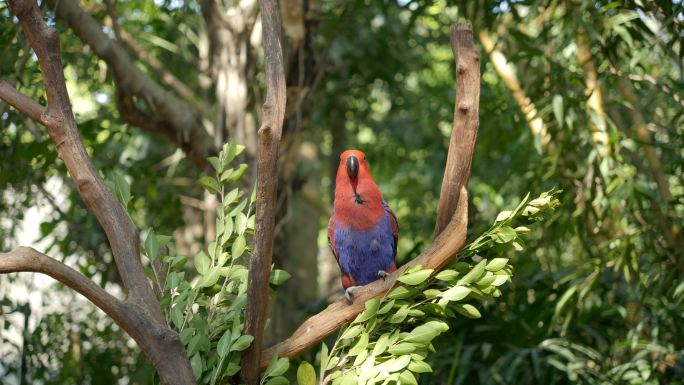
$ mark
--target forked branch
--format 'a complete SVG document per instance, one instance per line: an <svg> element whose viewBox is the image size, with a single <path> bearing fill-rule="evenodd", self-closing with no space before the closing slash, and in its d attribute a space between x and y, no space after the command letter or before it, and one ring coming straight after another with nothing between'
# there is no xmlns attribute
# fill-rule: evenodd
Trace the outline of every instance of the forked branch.
<svg viewBox="0 0 684 385"><path fill-rule="evenodd" d="M445 267L465 245L467 225L467 185L479 123L479 102L480 88L479 55L475 49L473 41L472 28L470 24L458 24L451 27L451 44L455 56L457 75L457 95L451 139L440 198L434 242L419 256L405 265L383 281L377 281L354 292L355 302L348 306L344 299L333 303L324 310L305 321L290 337L278 344L262 352L261 365L263 369L273 356L294 357L304 352L354 318L365 309L365 301L386 294L394 285L395 281L407 268L419 264L424 268L438 271Z"/></svg>
<svg viewBox="0 0 684 385"><path fill-rule="evenodd" d="M45 126L72 178L79 194L96 217L103 229L111 246L114 259L128 297L124 302L108 294L98 286L67 266L32 249L21 248L6 254L0 254L0 273L30 271L45 273L64 283L85 296L105 312L134 339L158 371L161 381L166 384L194 384L195 380L189 361L177 333L168 328L155 295L145 275L140 258L138 234L128 214L107 187L92 163L83 145L71 107L63 73L58 33L47 26L35 0L10 0L9 5L19 20L27 38L38 59L47 96L47 105L46 109L4 82L0 83L0 97L27 115Z"/></svg>

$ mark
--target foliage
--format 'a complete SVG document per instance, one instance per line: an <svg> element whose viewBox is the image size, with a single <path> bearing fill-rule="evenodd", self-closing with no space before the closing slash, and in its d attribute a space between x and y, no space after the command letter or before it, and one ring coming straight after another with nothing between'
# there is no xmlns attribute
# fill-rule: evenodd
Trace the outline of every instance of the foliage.
<svg viewBox="0 0 684 385"><path fill-rule="evenodd" d="M417 384L417 378L422 373L431 372L432 368L426 360L429 353L435 351L432 341L450 328L445 321L461 316L477 319L483 316L472 302L494 303L502 293L499 287L511 279L512 268L506 255L508 250L522 250L522 236L531 230L523 225L542 219L543 215L552 212L559 204L556 197L559 192L552 190L533 200L526 198L513 210L501 212L491 227L466 247L458 259L446 269L438 272L416 265L406 270L398 279L399 283L384 297L371 299L365 303L365 311L359 314L353 322L341 330L330 352L324 343L321 353L320 375L322 384L344 385L351 384ZM472 259L474 263L470 264L463 260Z"/></svg>
<svg viewBox="0 0 684 385"><path fill-rule="evenodd" d="M254 337L243 334L248 272L246 264L250 251L247 245L249 236L253 233L255 217L253 211L255 195L245 196L237 187L230 189L245 173L247 165L243 163L236 167L230 167L235 158L244 150L244 146L239 145L233 140L224 146L218 157L209 158L215 172L215 176L204 175L198 182L208 191L219 196L220 202L216 210L216 238L202 251L193 258L196 274L186 277L185 267L188 257L163 252L171 237L159 235L150 230L144 243L144 251L149 260L148 274L161 296L160 301L168 322L179 334L188 354L195 376L200 384L214 384L223 383L239 372L241 354L251 343ZM288 274L281 270L272 270L270 284L279 285L287 280Z"/></svg>
<svg viewBox="0 0 684 385"><path fill-rule="evenodd" d="M525 248L514 261L516 277L493 307L485 303L487 319L448 318L449 329L431 341L435 349L424 361L434 370L419 376L420 383L678 384L684 376L682 243L684 208L684 135L681 1L619 2L548 1L356 1L319 3L306 14L311 25L313 57L303 57L297 70L320 80L310 91L313 102L299 115L296 136L290 137L281 170L298 174L293 184L282 186L282 197L296 192L304 183L329 187L332 179L309 170L327 170L341 148L360 147L366 154L374 175L400 222L399 263L415 257L429 242L453 113L453 61L448 40L449 24L468 18L476 30L488 33L507 60L525 98L532 102L552 141L546 147L531 128L528 113L517 104L510 87L485 50L480 49L482 78L480 131L469 185L471 234L483 234L499 211L514 204L523 193L559 186L565 204L526 239ZM140 229L152 227L161 235L199 222L187 213L204 200L204 190L195 182L200 174L170 142L120 122L110 70L44 6L48 19L60 31L67 82L85 145L97 168L112 180L130 184L129 212ZM15 247L31 206L52 207L39 228L48 252L64 259L108 290L119 282L104 237L92 216L87 213L44 130L0 102L0 243L3 251ZM205 26L197 3L171 1L117 2L118 24L186 86L206 100L209 121L218 113L213 93L216 82L202 86ZM2 339L0 348L5 366L18 371L22 357L33 363L31 382L81 370L75 360L67 359L71 347L53 343L53 360L42 360L36 346L52 337L66 341L65 329L83 324L82 320L49 315L27 328L9 314L25 306L2 290L4 321L30 338L31 353ZM5 2L0 5L0 74L38 102L44 100L38 67ZM97 326L80 345L82 353L92 349L113 358L110 366L91 361L93 373L148 371L114 326L96 312L84 310ZM588 107L587 69L577 56L582 38L588 48L602 97L603 116ZM208 349L201 352L204 379L210 371L209 361L221 337L207 326ZM104 2L80 2L104 26L108 17ZM316 154L297 162L288 161L300 143L314 144ZM179 281L196 288L199 272L174 266L171 271L186 274ZM137 58L136 62L153 80L163 83L164 74ZM259 103L258 78L251 78L249 112ZM285 200L282 221L304 221ZM294 378L294 366L280 375L283 364L274 364L271 378ZM200 255L176 240L177 254L160 251L160 255ZM206 300L217 299L214 286L191 292ZM23 286L15 277L0 277L0 288ZM222 240L206 239L202 231L186 243L204 245ZM597 126L609 135L605 147L592 138ZM166 289L168 317L179 297ZM207 248L198 266L218 261ZM71 297L57 286L49 292L69 303ZM232 255L235 231L221 251ZM219 178L203 179L207 188L217 190ZM260 65L256 57L246 56L251 73ZM314 204L329 207L329 197L313 197ZM301 379L310 379L311 368L301 364ZM306 307L312 313L321 306L323 300ZM506 229L497 236L504 240L511 235ZM655 153L655 168L647 154ZM211 305L200 304L207 315ZM117 357L135 357L132 363ZM102 351L100 341L110 341Z"/></svg>

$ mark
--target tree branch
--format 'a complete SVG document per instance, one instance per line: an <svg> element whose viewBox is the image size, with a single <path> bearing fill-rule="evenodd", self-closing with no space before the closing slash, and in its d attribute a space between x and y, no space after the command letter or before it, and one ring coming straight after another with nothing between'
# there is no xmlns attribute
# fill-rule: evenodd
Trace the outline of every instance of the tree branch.
<svg viewBox="0 0 684 385"><path fill-rule="evenodd" d="M9 253L0 253L0 274L14 273L19 272L33 272L45 274L57 280L85 297L112 318L119 321L123 318L121 314L121 301L108 293L98 285L77 271L57 260L28 247L19 247Z"/></svg>
<svg viewBox="0 0 684 385"><path fill-rule="evenodd" d="M57 280L85 297L109 316L128 334L136 341L141 349L153 362L165 384L176 384L181 385L195 383L191 370L188 376L183 377L182 372L177 366L179 361L168 358L175 356L185 357L185 352L177 334L154 320L144 308L135 303L128 301L122 301L108 293L103 289L80 273L61 262L29 247L20 247L8 253L0 253L0 274L20 272L33 272L45 274Z"/></svg>
<svg viewBox="0 0 684 385"><path fill-rule="evenodd" d="M0 99L3 99L7 103L37 122L43 124L42 115L45 109L39 104L13 87L9 82L0 79Z"/></svg>
<svg viewBox="0 0 684 385"><path fill-rule="evenodd" d="M14 255L29 255L36 264L36 271L43 271L66 283L70 284L104 310L133 337L158 371L162 382L169 384L186 384L195 382L189 361L177 334L168 328L155 295L145 275L138 250L139 244L138 234L129 216L104 183L85 150L71 108L63 73L58 33L47 26L35 0L10 0L9 5L19 20L26 36L36 54L41 70L47 96L47 109L41 115L41 123L45 125L76 186L77 190L104 230L110 245L124 288L128 293L128 300L121 302L99 290L93 290L93 282L85 283L85 278L45 256L41 257L27 249L21 249L15 254L10 254L10 262L16 262ZM33 106L29 110L34 115L37 107Z"/></svg>
<svg viewBox="0 0 684 385"><path fill-rule="evenodd" d="M106 186L90 160L82 143L71 108L62 70L58 33L47 27L35 2L13 0L10 5L19 19L27 37L38 58L46 89L48 104L47 110L42 116L42 122L47 128L52 140L56 143L59 155L67 167L79 193L99 221L108 237L124 285L131 296L139 299L159 321L164 321L157 301L144 274L138 252L138 244L137 233L133 224L121 205Z"/></svg>
<svg viewBox="0 0 684 385"><path fill-rule="evenodd" d="M453 128L441 194L438 218L443 218L445 224L436 228L434 242L418 257L400 268L383 281L376 281L354 292L355 301L349 306L344 299L333 303L320 313L307 319L290 337L278 344L262 352L261 366L263 370L273 355L283 356L292 358L304 352L354 318L365 309L365 302L369 299L386 294L394 285L396 280L406 269L419 264L424 268L439 271L452 261L464 246L466 241L468 199L466 190L479 122L479 95L480 91L479 56L474 46L471 24L456 24L451 29L452 48L457 56L457 79L458 93L455 107Z"/></svg>
<svg viewBox="0 0 684 385"><path fill-rule="evenodd" d="M480 70L479 63L479 55L474 46L471 24L457 24L451 27L451 45L455 60L456 70L456 86L457 94L455 104L450 145L441 188L434 237L440 234L452 218L458 204L461 187L466 187L470 172L473 153L479 125Z"/></svg>
<svg viewBox="0 0 684 385"><path fill-rule="evenodd" d="M91 47L96 55L107 63L113 74L118 91L128 95L137 97L146 102L157 118L163 120L165 129L162 134L187 152L189 157L197 164L203 167L208 164L206 157L214 152L213 139L206 130L197 111L182 100L164 89L143 73L135 64L121 45L107 36L102 30L101 25L95 21L91 15L84 11L76 0L47 0L48 5L55 10L56 15L63 20L80 39ZM140 120L136 120L134 124L145 130L152 130ZM129 116L121 112L121 117L128 122Z"/></svg>
<svg viewBox="0 0 684 385"><path fill-rule="evenodd" d="M243 380L249 385L256 385L259 380L262 337L267 316L269 279L271 266L275 220L278 175L277 164L286 104L286 91L281 38L280 9L277 0L260 0L267 92L262 111L262 125L258 132L258 142L256 217L253 255L249 263L249 271L245 320L245 333L254 336L253 344L243 353L242 370Z"/></svg>

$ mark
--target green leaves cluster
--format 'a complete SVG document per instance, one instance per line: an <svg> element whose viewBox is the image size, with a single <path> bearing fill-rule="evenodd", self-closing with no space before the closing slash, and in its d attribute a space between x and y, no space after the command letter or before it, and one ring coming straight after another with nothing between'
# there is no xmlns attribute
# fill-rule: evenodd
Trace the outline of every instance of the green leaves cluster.
<svg viewBox="0 0 684 385"><path fill-rule="evenodd" d="M185 271L188 258L184 256L174 256L161 252L170 241L170 237L157 235L151 229L144 243L144 250L150 261L149 273L161 295L161 304L172 327L177 330L190 358L192 368L199 384L217 384L239 373L241 352L249 347L254 337L243 334L248 270L246 264L249 255L248 238L253 234L254 220L253 206L255 195L246 196L237 188L231 188L231 184L238 181L247 169L245 163L235 168L229 165L244 148L232 141L225 145L219 156L210 158L216 176L203 176L199 181L208 191L219 195L220 203L216 213L216 239L209 243L208 247L194 257L194 272ZM275 285L285 282L289 276L285 271L276 270L271 273L271 282ZM278 363L267 375L276 378L287 369L287 361ZM271 379L265 383L272 385L280 383Z"/></svg>
<svg viewBox="0 0 684 385"><path fill-rule="evenodd" d="M398 279L399 284L383 298L375 298L366 302L364 311L358 315L354 321L341 330L338 339L330 351L323 345L321 354L320 377L323 384L343 385L360 384L417 384L417 378L421 373L432 372L432 367L425 359L434 349L432 341L450 328L445 321L461 316L476 319L482 315L476 306L478 302L492 301L501 295L500 286L511 280L512 270L508 258L501 256L505 252L522 250L522 236L530 231L524 226L513 227L514 223L541 220L544 214L553 211L558 205L558 190L551 190L532 200L527 196L514 210L503 212L498 216L493 226L467 247L462 256L471 258L472 263L459 260L437 274L431 269L423 269L418 265L407 269ZM475 253L487 254L485 259Z"/></svg>

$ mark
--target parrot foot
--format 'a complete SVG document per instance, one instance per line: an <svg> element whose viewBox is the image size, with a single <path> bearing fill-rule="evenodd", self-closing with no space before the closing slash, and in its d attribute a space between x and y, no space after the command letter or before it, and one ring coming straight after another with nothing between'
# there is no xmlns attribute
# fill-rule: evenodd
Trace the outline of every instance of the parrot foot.
<svg viewBox="0 0 684 385"><path fill-rule="evenodd" d="M349 286L345 291L344 295L347 302L349 304L353 303L353 299L354 295L353 292L357 289L361 287L362 286Z"/></svg>
<svg viewBox="0 0 684 385"><path fill-rule="evenodd" d="M384 280L390 275L387 271L383 270L379 270L377 273L378 277L379 278L383 280Z"/></svg>

